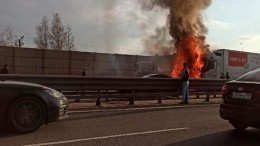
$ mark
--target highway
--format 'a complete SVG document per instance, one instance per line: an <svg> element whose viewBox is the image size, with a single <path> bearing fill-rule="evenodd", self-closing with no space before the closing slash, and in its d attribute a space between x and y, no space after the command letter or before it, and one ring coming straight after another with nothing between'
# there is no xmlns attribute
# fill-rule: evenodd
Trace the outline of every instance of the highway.
<svg viewBox="0 0 260 146"><path fill-rule="evenodd" d="M81 146L161 146L245 146L257 146L260 142L260 130L252 128L247 129L247 131L243 133L237 133L228 122L221 119L218 114L219 104L212 104L208 105L192 105L174 106L135 108L109 109L100 108L95 110L71 111L68 119L44 125L38 130L30 134L22 135L15 135L5 130L1 130L0 135L0 146L30 145L34 146L57 145L68 146L72 145Z"/></svg>

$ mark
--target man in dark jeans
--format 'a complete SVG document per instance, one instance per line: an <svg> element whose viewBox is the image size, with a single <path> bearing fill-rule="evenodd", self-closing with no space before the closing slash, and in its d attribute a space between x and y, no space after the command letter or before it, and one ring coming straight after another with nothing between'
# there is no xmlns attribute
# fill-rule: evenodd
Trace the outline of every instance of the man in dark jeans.
<svg viewBox="0 0 260 146"><path fill-rule="evenodd" d="M182 81L182 102L179 103L182 104L188 104L189 94L188 87L189 89L189 79L190 71L187 66L187 63L183 63L183 68L181 77Z"/></svg>
<svg viewBox="0 0 260 146"><path fill-rule="evenodd" d="M81 73L82 76L86 76L86 68L83 68L82 72ZM84 96L85 91L86 90L80 90L80 91ZM75 102L80 102L80 99L75 99Z"/></svg>

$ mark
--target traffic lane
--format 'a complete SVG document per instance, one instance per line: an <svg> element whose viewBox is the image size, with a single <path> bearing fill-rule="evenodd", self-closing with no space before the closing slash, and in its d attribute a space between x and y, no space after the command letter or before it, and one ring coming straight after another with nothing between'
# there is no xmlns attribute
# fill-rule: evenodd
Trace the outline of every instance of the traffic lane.
<svg viewBox="0 0 260 146"><path fill-rule="evenodd" d="M105 129L110 126L117 128L123 129L123 131L130 133L136 131L130 131L133 129L138 129L141 127L142 131L147 131L156 129L166 129L182 127L188 127L194 129L194 128L199 130L203 129L205 132L208 128L211 132L212 128L218 130L220 126L223 129L228 128L232 128L227 122L220 119L218 111L220 107L215 105L213 106L195 107L185 106L180 108L164 109L153 109L145 110L147 109L140 110L126 111L106 112L90 113L86 115L84 114L76 114L73 118L66 120L69 121L79 120L86 119L94 119L102 117L102 118L109 117L110 119L105 123L101 125L97 126L97 128L101 127L101 129ZM218 125L218 127L214 127L213 125ZM123 117L123 118L119 120L117 119ZM108 121L113 121L111 122Z"/></svg>
<svg viewBox="0 0 260 146"><path fill-rule="evenodd" d="M188 119L180 122L189 121L184 125L188 125L191 127L187 130L181 131L175 131L158 133L154 134L144 135L133 135L125 137L118 137L106 139L78 142L74 144L81 145L108 145L106 144L113 145L201 145L207 145L211 144L213 146L225 145L230 144L250 144L254 145L259 144L260 141L257 138L257 134L259 137L259 131L257 130L252 133L252 129L251 128L245 136L241 139L234 131L232 127L225 121L219 118L218 113L218 107L214 109L205 108L201 109L189 109L192 111L184 111L180 110L183 115L189 115ZM172 116L178 116L178 109ZM168 123L162 123L165 125L174 120L165 120ZM194 119L196 121L191 121L190 119ZM239 138L239 142L235 139ZM175 123L179 122L176 119ZM145 110L141 112L146 112ZM192 122L191 125L189 122ZM186 118L180 117L184 119ZM179 123L176 125L180 125Z"/></svg>
<svg viewBox="0 0 260 146"><path fill-rule="evenodd" d="M183 131L175 133L162 133L159 135L149 135L133 136L116 138L112 138L101 140L84 141L80 142L63 144L61 145L68 146L76 145L79 146L87 146L85 145L94 146L92 145L99 146L109 145L114 146L130 146L134 145L139 146L157 146L161 145L166 146L259 146L259 143L260 131L256 129L250 129L243 133L240 133L232 129L228 129L230 130L227 130L210 134L193 138L179 141L178 139L180 135L187 135L187 133ZM170 141L175 141L173 142L168 142Z"/></svg>
<svg viewBox="0 0 260 146"><path fill-rule="evenodd" d="M38 143L54 141L59 141L71 139L76 139L90 137L97 137L101 136L114 135L124 133L132 133L140 131L148 131L162 129L166 129L182 127L195 127L191 125L196 123L196 121L190 122L194 119L199 119L198 121L205 119L205 115L218 115L218 107L216 106L212 108L211 107L197 108L178 108L162 110L154 109L156 110L145 110L123 111L100 112L88 113L76 114L72 114L68 120L63 121L44 126L34 133L29 134L29 136L24 135L20 135L16 137L16 141L28 144L33 143ZM12 138L7 138L7 141L12 141ZM212 114L212 110L217 114ZM202 118L198 118L203 114ZM213 117L208 119L214 119ZM5 143L9 145L9 142ZM0 139L3 141L3 138ZM33 139L30 137L34 137Z"/></svg>
<svg viewBox="0 0 260 146"><path fill-rule="evenodd" d="M172 120L168 120L164 117L172 117L167 115L169 111L176 111L172 116L178 115L178 112L183 112L178 109L158 110L158 109L125 111L125 109L122 111L94 112L77 114L70 114L70 118L66 120L54 123L51 123L47 126L43 126L37 131L33 133L26 135L21 135L15 136L15 140L14 142L11 135L3 135L0 141L6 145L10 145L9 141L13 141L11 142L15 144L23 143L21 144L41 143L46 142L67 140L72 139L76 139L90 137L96 137L103 136L120 134L125 133L132 133L140 131L147 131L164 129L171 128L175 128L175 126L185 126L184 124L180 125L176 124L170 124ZM158 119L165 119L166 123L158 122Z"/></svg>
<svg viewBox="0 0 260 146"><path fill-rule="evenodd" d="M149 131L153 131L165 129L170 129L188 127L189 129L185 130L164 132L139 135L135 135L94 140L68 143L68 145L80 144L85 145L92 145L93 142L96 145L108 143L112 143L114 145L120 145L127 142L129 146L133 143L140 144L145 144L153 143L156 145L165 145L191 139L198 137L216 133L223 131L232 129L228 123L220 119L218 115L218 106L213 106L211 107L194 107L165 109L124 111L119 111L97 112L89 113L71 114L69 119L59 122L53 123L47 126L43 126L37 131L33 133L25 135L18 135L14 136L10 135L1 135L0 144L9 145L38 144L38 143L55 142L99 137L103 137L130 133L135 133ZM114 143L115 140L118 143ZM67 144L65 143L61 145Z"/></svg>
<svg viewBox="0 0 260 146"><path fill-rule="evenodd" d="M244 132L238 132L238 131L233 129L210 134L194 138L190 139L175 143L172 143L165 146L259 146L260 140L259 141L260 135L260 130L258 129L251 128Z"/></svg>

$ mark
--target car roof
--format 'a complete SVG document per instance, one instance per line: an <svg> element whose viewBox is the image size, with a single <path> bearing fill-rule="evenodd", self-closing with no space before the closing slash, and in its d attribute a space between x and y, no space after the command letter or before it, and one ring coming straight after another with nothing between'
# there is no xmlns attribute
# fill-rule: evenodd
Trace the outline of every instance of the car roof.
<svg viewBox="0 0 260 146"><path fill-rule="evenodd" d="M260 68L253 70L243 75L236 80L238 81L247 81L256 82L260 82Z"/></svg>
<svg viewBox="0 0 260 146"><path fill-rule="evenodd" d="M172 78L168 75L162 74L149 74L141 77L146 78L152 78L154 77L159 78Z"/></svg>

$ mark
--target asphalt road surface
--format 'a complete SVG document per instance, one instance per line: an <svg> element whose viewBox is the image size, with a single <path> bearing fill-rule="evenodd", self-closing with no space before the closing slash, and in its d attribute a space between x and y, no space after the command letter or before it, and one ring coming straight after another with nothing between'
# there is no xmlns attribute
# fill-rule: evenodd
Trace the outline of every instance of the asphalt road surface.
<svg viewBox="0 0 260 146"><path fill-rule="evenodd" d="M28 145L38 146L45 145L60 145L65 146L69 145L84 146L159 146L163 145L166 146L259 146L260 142L260 130L252 128L248 128L246 132L240 133L233 129L228 122L221 119L218 113L219 105L202 105L198 106L185 105L183 106L153 107L143 108L104 109L88 111L73 111L68 119L61 121L44 125L38 130L33 133L24 135L16 135L12 134L7 130L1 130L0 135L0 145L3 146Z"/></svg>

